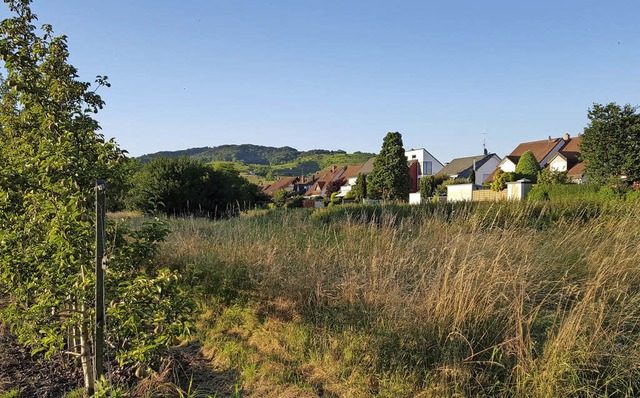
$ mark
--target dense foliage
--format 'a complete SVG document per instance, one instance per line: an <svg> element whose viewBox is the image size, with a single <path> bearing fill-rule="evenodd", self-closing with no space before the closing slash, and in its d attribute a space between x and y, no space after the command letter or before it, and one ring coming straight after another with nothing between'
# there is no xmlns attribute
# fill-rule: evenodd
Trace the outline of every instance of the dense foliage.
<svg viewBox="0 0 640 398"><path fill-rule="evenodd" d="M588 111L589 124L584 130L581 146L581 155L585 165L587 178L592 181L603 182L613 179L619 179L624 176L630 181L640 181L640 115L635 107L628 104L622 107L614 103L610 103L606 105L596 104Z"/></svg>
<svg viewBox="0 0 640 398"><path fill-rule="evenodd" d="M494 178L490 186L493 191L501 191L507 188L507 182L515 181L520 178L518 174L511 172L505 172L501 169L498 169L495 173Z"/></svg>
<svg viewBox="0 0 640 398"><path fill-rule="evenodd" d="M33 25L37 19L31 10L29 0L8 0L8 6L14 16L2 21L0 28L0 58L4 63L9 89L3 92L0 110L0 262L0 294L9 298L0 315L22 342L37 351L44 351L48 355L63 351L81 359L87 389L91 392L94 384L92 357L94 310L94 187L97 179L107 179L107 186L118 179L118 166L124 159L123 153L114 142L97 133L99 125L91 116L102 108L104 103L96 91L100 86L109 86L106 77L97 76L96 86L77 80L77 69L68 63L69 53L65 36L54 36L51 25L43 25L41 32ZM113 247L116 264L130 266L125 278L112 280L118 287L107 295L108 300L127 303L127 311L110 319L113 324L130 322L129 312L148 304L146 300L136 303L128 299L128 294L142 294L133 283L140 278L140 271L122 255L125 247L132 256L141 246ZM168 279L176 280L173 274L144 275L146 286L165 286ZM136 347L126 346L115 355L120 359L134 349L146 349L148 340L140 338ZM121 333L126 327L107 331L114 341L122 341ZM178 305L171 310L182 312L185 307ZM165 297L172 297L174 291L166 290ZM148 293L148 297L157 297L157 291ZM159 332L153 339L164 338ZM132 243L133 238L121 240ZM169 338L175 330L170 328Z"/></svg>
<svg viewBox="0 0 640 398"><path fill-rule="evenodd" d="M206 162L235 162L252 166L253 171L264 176L272 168L277 171L281 170L280 175L285 175L284 173L292 173L287 175L299 175L303 173L312 173L335 164L352 164L363 163L374 155L369 153L357 152L349 154L342 150L331 150L317 149L305 151L300 151L291 147L275 147L247 144L240 145L223 145L215 147L204 147L173 151L166 151L143 155L139 159L142 163L146 163L157 157L188 157ZM286 165L286 169L279 169L277 165Z"/></svg>
<svg viewBox="0 0 640 398"><path fill-rule="evenodd" d="M438 189L445 181L449 180L449 176L442 174L438 174L432 175L423 176L420 180L419 186L419 190L422 200L426 200L439 194ZM445 192L446 195L446 189Z"/></svg>
<svg viewBox="0 0 640 398"><path fill-rule="evenodd" d="M640 200L640 192L624 185L613 186L601 185L596 183L576 184L544 184L540 183L533 186L527 197L527 201L547 201L558 202L581 203L587 202L602 203L615 203L621 201L628 201L632 202Z"/></svg>
<svg viewBox="0 0 640 398"><path fill-rule="evenodd" d="M143 156L139 158L144 164L154 158L163 157L179 157L188 156L205 162L218 161L239 161L248 164L260 164L264 165L285 163L292 161L300 155L300 152L294 148L288 147L272 147L247 144L241 145L223 145L215 147L192 148L185 150L160 152Z"/></svg>
<svg viewBox="0 0 640 398"><path fill-rule="evenodd" d="M368 197L374 199L408 201L411 181L401 134L398 132L389 132L384 138L381 150L374 162L372 171L368 178L367 184Z"/></svg>
<svg viewBox="0 0 640 398"><path fill-rule="evenodd" d="M359 173L357 177L354 185L350 191L352 197L354 201L358 203L362 203L362 200L367 197L367 184L366 177L363 173Z"/></svg>
<svg viewBox="0 0 640 398"><path fill-rule="evenodd" d="M567 184L571 183L566 171L561 171L553 170L553 171L548 168L545 168L539 172L537 176L537 183L545 185L560 184Z"/></svg>
<svg viewBox="0 0 640 398"><path fill-rule="evenodd" d="M232 166L225 164L221 165L217 168L213 168L200 161L184 157L179 158L156 158L145 164L133 178L133 187L130 194L130 206L150 214L161 213L168 215L197 215L218 218L237 214L239 211L250 208L260 201L265 201L256 185L250 183L239 174Z"/></svg>
<svg viewBox="0 0 640 398"><path fill-rule="evenodd" d="M527 151L522 154L516 166L515 173L521 178L525 178L529 180L534 183L537 181L537 177L538 173L541 169L534 155L531 151Z"/></svg>

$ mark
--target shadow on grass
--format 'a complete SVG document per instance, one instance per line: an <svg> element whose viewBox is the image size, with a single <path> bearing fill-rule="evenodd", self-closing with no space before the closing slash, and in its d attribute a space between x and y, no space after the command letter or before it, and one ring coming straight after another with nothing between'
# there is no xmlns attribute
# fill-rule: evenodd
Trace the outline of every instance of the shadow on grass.
<svg viewBox="0 0 640 398"><path fill-rule="evenodd" d="M173 367L174 377L180 387L184 392L188 393L187 397L214 397L218 398L229 397L238 397L242 396L240 389L239 379L239 375L237 371L227 370L223 371L214 369L211 361L203 356L201 352L202 345L199 343L189 343L189 344L172 348L170 354L173 360Z"/></svg>

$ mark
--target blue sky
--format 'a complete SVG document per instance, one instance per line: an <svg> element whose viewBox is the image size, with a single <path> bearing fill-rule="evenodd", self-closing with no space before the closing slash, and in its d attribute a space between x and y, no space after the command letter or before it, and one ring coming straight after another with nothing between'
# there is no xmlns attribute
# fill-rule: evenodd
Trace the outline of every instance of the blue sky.
<svg viewBox="0 0 640 398"><path fill-rule="evenodd" d="M113 137L134 156L164 150L246 143L276 146L288 145L303 150L315 148L378 152L386 131L401 131L406 149L424 147L443 162L480 153L484 130L488 149L503 157L520 142L580 133L588 122L587 111L591 104L611 102L640 104L640 1L402 1L248 1L36 0L32 6L42 23L52 24L56 33L69 35L70 62L78 68L81 79L89 81L97 75L108 75L113 87L100 92L108 105L97 117L106 136ZM2 5L2 17L7 15L6 5Z"/></svg>

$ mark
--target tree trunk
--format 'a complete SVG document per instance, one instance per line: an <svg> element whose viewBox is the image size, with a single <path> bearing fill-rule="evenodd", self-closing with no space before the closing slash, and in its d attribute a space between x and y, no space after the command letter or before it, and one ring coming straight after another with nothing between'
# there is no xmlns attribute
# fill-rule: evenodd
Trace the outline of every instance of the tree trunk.
<svg viewBox="0 0 640 398"><path fill-rule="evenodd" d="M93 396L95 389L95 379L93 362L91 344L89 337L89 330L86 322L82 322L81 327L80 340L81 356L81 360L84 378L85 389L87 390L88 396Z"/></svg>

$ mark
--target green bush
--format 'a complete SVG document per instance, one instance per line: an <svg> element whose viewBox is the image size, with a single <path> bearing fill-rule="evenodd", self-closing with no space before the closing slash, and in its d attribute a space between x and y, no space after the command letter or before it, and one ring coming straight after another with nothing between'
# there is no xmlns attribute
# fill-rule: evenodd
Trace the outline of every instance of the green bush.
<svg viewBox="0 0 640 398"><path fill-rule="evenodd" d="M567 184L571 183L570 179L568 178L567 171L552 171L547 168L545 168L538 173L537 180L538 184L544 184L548 185L557 184Z"/></svg>
<svg viewBox="0 0 640 398"><path fill-rule="evenodd" d="M531 151L527 151L522 154L516 166L515 173L523 178L526 178L530 180L535 183L537 180L537 176L540 170L540 166L537 161L535 157Z"/></svg>
<svg viewBox="0 0 640 398"><path fill-rule="evenodd" d="M239 175L238 171L228 165L220 165L215 168L193 159L183 157L181 158L156 158L145 164L139 172L133 177L133 187L129 196L130 207L140 210L148 214L163 213L167 215L188 215L205 216L216 218L237 215L239 211L251 208L255 203L264 201L262 193L258 191L258 187Z"/></svg>
<svg viewBox="0 0 640 398"><path fill-rule="evenodd" d="M635 200L639 195L634 190L630 190L624 186L601 186L598 184L590 184L541 184L535 185L529 193L527 197L529 201L538 201L545 200L557 202L594 202L603 203L615 201L630 200Z"/></svg>
<svg viewBox="0 0 640 398"><path fill-rule="evenodd" d="M491 190L499 192L507 188L507 182L517 181L520 177L519 174L511 172L505 172L500 169L498 169L491 184Z"/></svg>
<svg viewBox="0 0 640 398"><path fill-rule="evenodd" d="M421 178L419 184L419 189L422 199L425 200L430 197L437 196L438 192L438 187L442 184L449 179L449 176L442 174L438 174L436 175L428 175Z"/></svg>

